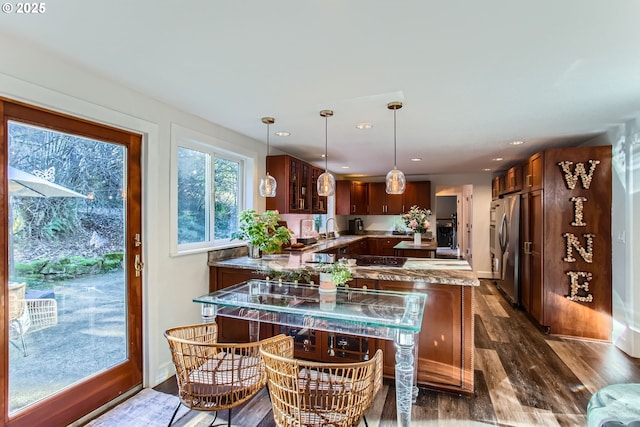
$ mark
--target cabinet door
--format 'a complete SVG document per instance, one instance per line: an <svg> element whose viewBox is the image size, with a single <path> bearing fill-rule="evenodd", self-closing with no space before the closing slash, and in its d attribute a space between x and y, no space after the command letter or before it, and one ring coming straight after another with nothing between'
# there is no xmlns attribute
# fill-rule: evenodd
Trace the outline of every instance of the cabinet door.
<svg viewBox="0 0 640 427"><path fill-rule="evenodd" d="M280 155L276 156L268 156L266 160L266 167L268 172L276 179L277 187L276 196L266 198L266 209L271 210L278 210L281 214L289 213L289 193L290 189L289 184L290 178L289 174L290 170L290 157L286 155Z"/></svg>
<svg viewBox="0 0 640 427"><path fill-rule="evenodd" d="M386 194L386 184L385 186L385 197L386 195L385 204L386 208L385 209L385 214L392 215L398 215L404 212L404 194L397 195L391 194Z"/></svg>
<svg viewBox="0 0 640 427"><path fill-rule="evenodd" d="M337 181L336 184L335 207L337 215L349 215L352 213L351 192L351 181Z"/></svg>
<svg viewBox="0 0 640 427"><path fill-rule="evenodd" d="M209 290L211 292L231 286L244 281L256 278L264 279L264 276L249 270L245 270L233 268L214 267L210 267ZM249 342L249 321L237 319L221 316L219 316L215 319L218 326L218 340L221 342ZM260 323L260 337L264 338L273 336L273 325L265 323Z"/></svg>
<svg viewBox="0 0 640 427"><path fill-rule="evenodd" d="M353 208L353 214L360 215L364 215L368 214L368 184L361 182L351 182L351 193Z"/></svg>
<svg viewBox="0 0 640 427"><path fill-rule="evenodd" d="M376 215L381 215L386 213L386 183L368 183L369 199L369 214Z"/></svg>
<svg viewBox="0 0 640 427"><path fill-rule="evenodd" d="M324 172L324 170L316 167L311 167L311 192L312 196L311 203L311 207L312 213L321 214L327 214L327 197L322 197L318 195L317 186L318 177Z"/></svg>
<svg viewBox="0 0 640 427"><path fill-rule="evenodd" d="M530 157L527 163L525 163L523 173L523 191L532 191L544 188L543 187L544 163L544 152L540 152Z"/></svg>
<svg viewBox="0 0 640 427"><path fill-rule="evenodd" d="M300 191L298 196L299 202L298 206L301 213L306 213L311 212L311 198L312 192L310 187L311 179L311 165L304 162L300 162Z"/></svg>
<svg viewBox="0 0 640 427"><path fill-rule="evenodd" d="M529 221L531 245L530 251L531 267L531 309L530 313L542 326L544 317L543 304L544 295L543 272L543 247L544 243L543 202L543 190L538 190L531 193L529 206L530 212L530 217Z"/></svg>
<svg viewBox="0 0 640 427"><path fill-rule="evenodd" d="M422 327L418 343L418 383L439 385L447 387L464 388L473 387L473 369L470 364L471 353L473 349L473 342L471 338L464 335L472 335L471 325L472 321L471 305L472 289L462 286L427 284L425 289L420 291L428 295L424 312ZM395 346L393 342L379 340L384 352L384 372L386 376L395 376ZM381 289L397 291L415 291L413 282L385 281L379 281L378 285ZM467 299L468 312L463 313L463 302Z"/></svg>
<svg viewBox="0 0 640 427"><path fill-rule="evenodd" d="M409 210L414 205L424 209L430 209L431 197L431 190L430 181L419 181L415 182L407 182L407 184L404 195L403 207L402 211L403 213Z"/></svg>
<svg viewBox="0 0 640 427"><path fill-rule="evenodd" d="M289 213L298 213L300 210L300 202L299 198L300 190L301 175L300 166L300 161L296 159L290 158L289 165Z"/></svg>
<svg viewBox="0 0 640 427"><path fill-rule="evenodd" d="M499 198L499 176L497 176L493 178L492 183L492 200L495 200Z"/></svg>
<svg viewBox="0 0 640 427"><path fill-rule="evenodd" d="M530 211L530 193L523 193L521 196L521 209L520 216L521 220L520 229L521 240L520 257L520 267L521 287L520 292L521 306L526 312L531 313L531 253L530 248L531 244Z"/></svg>

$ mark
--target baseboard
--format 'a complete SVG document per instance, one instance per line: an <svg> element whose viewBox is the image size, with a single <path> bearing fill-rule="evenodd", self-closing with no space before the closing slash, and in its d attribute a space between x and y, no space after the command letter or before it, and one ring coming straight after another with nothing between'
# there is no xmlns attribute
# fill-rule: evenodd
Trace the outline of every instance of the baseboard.
<svg viewBox="0 0 640 427"><path fill-rule="evenodd" d="M163 382L175 374L175 367L172 362L168 362L161 365L156 372L154 384L151 386L154 387Z"/></svg>
<svg viewBox="0 0 640 427"><path fill-rule="evenodd" d="M640 330L621 323L614 319L613 323L612 342L619 348L630 356L636 358L640 358Z"/></svg>
<svg viewBox="0 0 640 427"><path fill-rule="evenodd" d="M476 275L477 275L479 279L494 279L494 273L491 271L476 271Z"/></svg>

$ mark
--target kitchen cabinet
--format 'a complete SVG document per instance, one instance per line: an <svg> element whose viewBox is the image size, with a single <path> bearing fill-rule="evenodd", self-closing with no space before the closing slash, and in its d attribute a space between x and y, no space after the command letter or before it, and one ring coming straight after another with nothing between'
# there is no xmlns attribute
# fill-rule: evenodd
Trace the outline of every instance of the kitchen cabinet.
<svg viewBox="0 0 640 427"><path fill-rule="evenodd" d="M401 213L408 211L411 207L415 205L423 209L431 209L431 186L430 181L412 181L407 183L404 195L403 208Z"/></svg>
<svg viewBox="0 0 640 427"><path fill-rule="evenodd" d="M500 178L501 177L497 176L493 178L492 183L492 200L495 200L499 198L500 194L500 189L499 191L500 186L499 184Z"/></svg>
<svg viewBox="0 0 640 427"><path fill-rule="evenodd" d="M310 188L312 196L311 197L311 213L316 214L327 214L327 196L318 196L317 185L317 181L319 176L324 173L324 169L313 166L311 168L311 181Z"/></svg>
<svg viewBox="0 0 640 427"><path fill-rule="evenodd" d="M531 191L538 190L543 188L543 177L545 166L545 152L539 152L530 157L527 162L524 163L522 172L523 180L522 191Z"/></svg>
<svg viewBox="0 0 640 427"><path fill-rule="evenodd" d="M288 155L280 155L276 156L268 156L266 160L266 169L277 181L276 197L266 199L266 210L277 210L282 214L291 214L326 213L327 205L326 197L320 197L317 193L317 179L323 170L308 163Z"/></svg>
<svg viewBox="0 0 640 427"><path fill-rule="evenodd" d="M517 192L522 190L522 166L518 165L508 169L506 174L505 183L505 193L510 193Z"/></svg>
<svg viewBox="0 0 640 427"><path fill-rule="evenodd" d="M369 242L370 255L387 256L394 256L394 247L403 240L410 241L414 239L408 236L406 237L381 237L369 238L370 244Z"/></svg>
<svg viewBox="0 0 640 427"><path fill-rule="evenodd" d="M597 147L577 147L550 149L532 156L525 166L526 179L521 201L521 241L520 254L522 307L542 329L552 334L609 341L612 327L611 242L611 146Z"/></svg>
<svg viewBox="0 0 640 427"><path fill-rule="evenodd" d="M424 312L422 327L419 338L416 364L418 368L417 377L418 384L469 394L473 393L474 382L473 361L474 342L473 315L473 287L432 284L427 283L417 290L414 282L394 281L378 281L378 289L406 292L422 292L428 295ZM380 340L378 344L384 353L384 376L394 378L396 348L393 342Z"/></svg>
<svg viewBox="0 0 640 427"><path fill-rule="evenodd" d="M241 269L210 267L209 282L209 293L244 281L256 278L263 279L266 277L254 271ZM216 322L218 326L218 342L249 342L249 321L221 316L216 318ZM260 337L268 337L273 335L273 325L265 323L260 323Z"/></svg>
<svg viewBox="0 0 640 427"><path fill-rule="evenodd" d="M374 215L396 215L404 213L404 194L400 194L394 195L386 193L386 182L377 182L375 183L368 183L368 192L369 196L368 200L369 208L369 214Z"/></svg>
<svg viewBox="0 0 640 427"><path fill-rule="evenodd" d="M370 254L369 245L369 239L362 239L348 245L348 256L355 255L363 255Z"/></svg>
<svg viewBox="0 0 640 427"><path fill-rule="evenodd" d="M543 290L542 275L543 267L542 263L543 235L543 189L521 194L521 234L523 243L521 258L521 302L523 309L533 317L539 325L543 325Z"/></svg>
<svg viewBox="0 0 640 427"><path fill-rule="evenodd" d="M336 211L336 215L364 215L368 214L368 183L353 181L336 181L336 193L335 197Z"/></svg>
<svg viewBox="0 0 640 427"><path fill-rule="evenodd" d="M277 156L268 156L266 167L268 172L276 179L277 183L276 196L266 198L266 209L271 210L278 210L281 214L296 213L311 213L311 197L310 186L311 174L310 165L300 160L288 155L279 155Z"/></svg>

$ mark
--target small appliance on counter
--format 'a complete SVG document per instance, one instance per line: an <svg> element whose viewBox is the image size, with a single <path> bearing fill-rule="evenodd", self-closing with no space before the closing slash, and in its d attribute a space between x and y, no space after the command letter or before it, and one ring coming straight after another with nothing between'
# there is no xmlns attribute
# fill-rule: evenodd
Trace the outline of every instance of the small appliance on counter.
<svg viewBox="0 0 640 427"><path fill-rule="evenodd" d="M349 220L348 223L349 234L353 235L364 234L364 229L363 220L360 218L354 218L356 219Z"/></svg>
<svg viewBox="0 0 640 427"><path fill-rule="evenodd" d="M310 219L301 219L300 222L300 230L299 237L295 240L298 242L306 245L313 244L317 242L317 234L314 229L314 221Z"/></svg>

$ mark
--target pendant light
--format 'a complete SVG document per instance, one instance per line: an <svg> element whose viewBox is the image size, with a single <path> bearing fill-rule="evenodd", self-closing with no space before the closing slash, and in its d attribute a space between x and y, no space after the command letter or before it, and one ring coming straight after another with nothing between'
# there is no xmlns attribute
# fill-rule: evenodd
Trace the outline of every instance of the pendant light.
<svg viewBox="0 0 640 427"><path fill-rule="evenodd" d="M277 183L274 177L269 174L268 169L265 177L261 179L259 187L259 192L262 197L275 197L276 193ZM269 156L270 149L269 144L269 126L275 123L275 119L272 117L263 117L261 121L267 125L267 156Z"/></svg>
<svg viewBox="0 0 640 427"><path fill-rule="evenodd" d="M387 108L393 110L394 114L394 167L386 176L386 194L403 194L406 186L406 179L404 173L397 169L396 156L396 110L402 108L402 102L398 101L387 103Z"/></svg>
<svg viewBox="0 0 640 427"><path fill-rule="evenodd" d="M333 196L335 193L335 179L333 175L328 172L327 165L327 160L328 156L327 151L327 133L328 133L327 129L328 125L327 124L328 118L333 116L333 110L322 110L319 115L325 118L325 172L320 175L317 180L317 191L319 196Z"/></svg>

